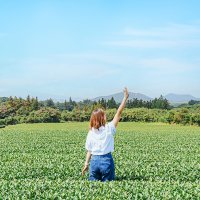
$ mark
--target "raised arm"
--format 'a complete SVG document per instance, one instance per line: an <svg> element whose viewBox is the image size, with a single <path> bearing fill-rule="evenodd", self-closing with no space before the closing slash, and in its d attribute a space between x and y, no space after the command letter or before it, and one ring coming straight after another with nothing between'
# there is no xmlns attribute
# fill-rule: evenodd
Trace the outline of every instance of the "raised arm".
<svg viewBox="0 0 200 200"><path fill-rule="evenodd" d="M127 88L125 86L124 93L124 97L115 115L113 119L113 124L114 122L115 127L117 127L117 125L121 117L121 114L126 104L127 100L129 96Z"/></svg>

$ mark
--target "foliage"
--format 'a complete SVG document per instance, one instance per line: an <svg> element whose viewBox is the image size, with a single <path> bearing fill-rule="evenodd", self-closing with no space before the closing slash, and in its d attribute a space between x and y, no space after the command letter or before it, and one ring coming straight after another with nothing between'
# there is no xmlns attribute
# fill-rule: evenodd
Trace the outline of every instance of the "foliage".
<svg viewBox="0 0 200 200"><path fill-rule="evenodd" d="M200 162L200 147L200 127L190 126L169 125L160 123L143 123L123 122L120 123L115 136L115 150L113 153L116 177L115 181L103 183L99 182L91 182L87 180L89 174L83 177L81 175L81 171L85 161L85 145L86 135L88 131L88 123L33 124L25 124L7 127L3 130L0 129L0 144L1 148L0 165L0 199L88 199L148 199L200 199Z"/></svg>
<svg viewBox="0 0 200 200"><path fill-rule="evenodd" d="M142 107L152 109L170 109L171 107L167 99L165 99L162 95L158 98L156 98L154 99L149 101L139 100L137 98L135 99L128 100L127 104L127 108L140 108Z"/></svg>
<svg viewBox="0 0 200 200"><path fill-rule="evenodd" d="M0 104L0 124L7 124L5 125L24 123L56 122L77 121L88 121L90 117L92 111L97 108L102 108L106 111L108 120L112 120L114 116L119 105L115 101L113 97L109 100L102 99L97 102L89 100L84 100L77 103L70 98L69 101L64 100L64 103L54 102L51 98L44 101L38 101L37 97L35 98L31 97L28 95L26 99L18 98L16 97L2 98L3 100ZM128 122L126 121L143 122L160 122L173 123L187 125L196 125L200 126L199 118L200 106L199 104L189 105L183 107L183 105L177 108L169 109L170 107L168 101L161 96L160 98L155 98L154 100L148 101L136 100L138 99L129 100L121 118L121 121Z"/></svg>
<svg viewBox="0 0 200 200"><path fill-rule="evenodd" d="M37 111L32 111L28 117L26 122L29 123L36 123L41 122L45 123L50 122L60 122L61 115L60 111L49 107L44 107L46 108L42 108Z"/></svg>
<svg viewBox="0 0 200 200"><path fill-rule="evenodd" d="M189 105L200 104L200 101L192 100L191 99L188 103Z"/></svg>

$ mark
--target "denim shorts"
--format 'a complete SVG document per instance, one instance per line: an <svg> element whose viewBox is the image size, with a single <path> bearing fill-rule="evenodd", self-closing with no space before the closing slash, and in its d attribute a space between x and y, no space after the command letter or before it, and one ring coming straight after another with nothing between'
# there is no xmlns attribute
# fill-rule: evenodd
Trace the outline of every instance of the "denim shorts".
<svg viewBox="0 0 200 200"><path fill-rule="evenodd" d="M99 180L104 182L105 181L113 181L115 178L115 172L114 161L111 153L107 153L109 154L99 155L92 155L90 163L90 172L89 179L90 181L94 181Z"/></svg>

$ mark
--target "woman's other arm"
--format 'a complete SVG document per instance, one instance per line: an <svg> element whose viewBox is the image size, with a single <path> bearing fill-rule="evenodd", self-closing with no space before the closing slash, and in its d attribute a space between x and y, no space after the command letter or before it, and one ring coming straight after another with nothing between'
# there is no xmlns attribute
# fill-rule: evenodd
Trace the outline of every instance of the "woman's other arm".
<svg viewBox="0 0 200 200"><path fill-rule="evenodd" d="M91 158L91 152L89 151L87 151L85 164L82 170L82 173L83 177L86 171L87 171L89 166L89 162Z"/></svg>

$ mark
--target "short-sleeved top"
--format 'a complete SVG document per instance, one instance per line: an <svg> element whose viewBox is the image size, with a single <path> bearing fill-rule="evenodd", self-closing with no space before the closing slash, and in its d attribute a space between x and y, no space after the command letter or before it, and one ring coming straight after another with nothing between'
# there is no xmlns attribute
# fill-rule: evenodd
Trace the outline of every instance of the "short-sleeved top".
<svg viewBox="0 0 200 200"><path fill-rule="evenodd" d="M91 154L94 155L103 155L114 151L114 136L116 132L116 129L114 124L113 121L112 121L103 126L102 126L98 129L92 128L88 133L86 140L85 148L89 151L91 151Z"/></svg>

